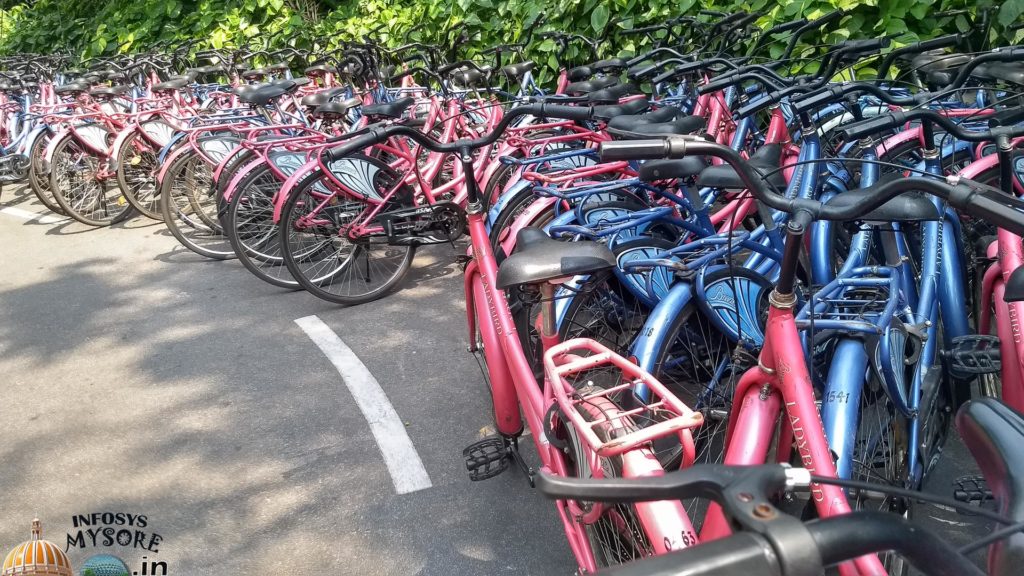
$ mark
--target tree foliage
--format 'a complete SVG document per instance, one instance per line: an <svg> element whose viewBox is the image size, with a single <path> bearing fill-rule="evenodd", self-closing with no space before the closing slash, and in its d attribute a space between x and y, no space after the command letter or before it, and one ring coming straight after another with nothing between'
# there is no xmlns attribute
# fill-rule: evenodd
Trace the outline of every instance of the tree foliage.
<svg viewBox="0 0 1024 576"><path fill-rule="evenodd" d="M403 41L405 32L417 25L423 26L411 34L411 39L458 47L463 52L522 39L544 13L546 28L597 36L609 26L612 31L653 24L662 19L708 8L723 11L766 10L759 24L766 26L800 17L815 18L840 7L849 13L823 36L804 38L806 46L852 38L892 36L897 43L908 43L952 32L965 33L977 48L1015 43L1024 39L1024 30L1011 33L1006 28L1024 15L1024 0L918 0L750 0L454 0L442 3L435 0L37 0L24 2L6 1L0 11L0 51L45 53L66 50L85 57L143 50L158 41L200 40L200 46L215 48L249 46L275 48L285 42L300 47L330 49L343 40L359 39L380 25L385 26L373 36L395 46ZM532 44L530 57L554 69L555 44L549 40ZM652 41L648 37L626 36L607 44L617 52L636 52ZM992 27L987 34L971 21L978 10L997 5ZM937 17L937 12L966 8L968 15ZM566 53L570 59L577 56L577 46ZM771 48L781 54L782 44Z"/></svg>

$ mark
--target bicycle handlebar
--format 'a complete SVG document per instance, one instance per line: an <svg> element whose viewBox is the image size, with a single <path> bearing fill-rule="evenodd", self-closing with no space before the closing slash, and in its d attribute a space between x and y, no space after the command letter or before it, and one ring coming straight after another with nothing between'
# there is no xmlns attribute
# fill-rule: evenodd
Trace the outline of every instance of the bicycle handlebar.
<svg viewBox="0 0 1024 576"><path fill-rule="evenodd" d="M841 127L837 133L843 138L847 140L859 139L887 129L896 127L915 120L925 120L937 124L958 139L973 142L981 142L990 141L1000 137L1012 138L1024 135L1024 126L1019 125L997 126L993 127L988 130L968 130L936 110L919 108L905 111L895 111Z"/></svg>
<svg viewBox="0 0 1024 576"><path fill-rule="evenodd" d="M927 193L945 200L953 207L990 222L1015 234L1024 235L1024 202L1003 193L999 189L951 175L946 182L924 178L901 178L864 190L858 203L844 206L803 198L788 198L770 189L763 179L753 171L738 152L729 147L706 141L701 136L672 136L664 139L606 142L601 144L600 154L603 161L670 158L677 159L690 155L719 157L732 167L755 198L771 208L796 215L806 220L852 221L859 218L900 194L912 191Z"/></svg>
<svg viewBox="0 0 1024 576"><path fill-rule="evenodd" d="M364 149L394 136L402 136L412 139L425 148L435 152L450 153L476 149L494 143L514 119L526 115L582 121L590 119L594 111L593 107L583 107L541 103L515 107L507 112L491 133L473 140L462 139L451 143L442 143L424 133L407 126L397 125L380 128L372 128L366 133L351 140L340 146L324 150L323 156L333 161Z"/></svg>

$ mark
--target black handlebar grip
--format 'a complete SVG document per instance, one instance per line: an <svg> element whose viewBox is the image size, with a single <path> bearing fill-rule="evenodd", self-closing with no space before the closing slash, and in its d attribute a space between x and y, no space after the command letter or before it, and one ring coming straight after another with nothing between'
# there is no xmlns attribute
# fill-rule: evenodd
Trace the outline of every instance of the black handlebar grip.
<svg viewBox="0 0 1024 576"><path fill-rule="evenodd" d="M975 182L964 180L955 188L955 192L950 196L950 203L955 207L1019 236L1024 236L1024 201L1019 200L995 188ZM961 193L965 188L970 191Z"/></svg>
<svg viewBox="0 0 1024 576"><path fill-rule="evenodd" d="M765 97L752 101L737 109L735 113L736 117L743 118L750 116L780 101L777 93L773 92L766 95Z"/></svg>
<svg viewBox="0 0 1024 576"><path fill-rule="evenodd" d="M863 138L877 133L884 130L898 126L905 122L904 114L900 111L896 111L891 113L882 115L866 120L848 125L840 128L838 135L844 140L849 141Z"/></svg>
<svg viewBox="0 0 1024 576"><path fill-rule="evenodd" d="M339 146L325 150L322 154L322 158L328 161L335 161L362 150L380 142L383 138L383 131L372 131L372 132L355 138Z"/></svg>
<svg viewBox="0 0 1024 576"><path fill-rule="evenodd" d="M666 140L635 140L633 141L625 141L605 142L600 145L599 152L602 161L634 160L645 159L660 159L665 158L669 151Z"/></svg>
<svg viewBox="0 0 1024 576"><path fill-rule="evenodd" d="M589 120L592 116L594 111L592 107L586 106L571 106L541 103L532 106L537 110L532 114L539 117L556 118L576 121Z"/></svg>
<svg viewBox="0 0 1024 576"><path fill-rule="evenodd" d="M847 41L843 43L840 50L846 53L855 53L880 51L891 43L890 37L881 37L883 38L868 39Z"/></svg>
<svg viewBox="0 0 1024 576"><path fill-rule="evenodd" d="M948 35L920 42L916 44L916 49L923 52L926 51L954 46L960 43L962 39L962 35L958 33Z"/></svg>
<svg viewBox="0 0 1024 576"><path fill-rule="evenodd" d="M838 9L824 15L816 20L810 21L808 25L812 25L816 27L821 27L829 24L843 17L847 12L843 9Z"/></svg>
<svg viewBox="0 0 1024 576"><path fill-rule="evenodd" d="M819 90L803 96L798 99L791 100L791 107L797 114L808 112L825 106L833 102L842 97L843 91L841 86L824 87Z"/></svg>
<svg viewBox="0 0 1024 576"><path fill-rule="evenodd" d="M795 20L774 26L765 32L766 35L769 35L787 32L801 27L807 24L809 22L804 18Z"/></svg>

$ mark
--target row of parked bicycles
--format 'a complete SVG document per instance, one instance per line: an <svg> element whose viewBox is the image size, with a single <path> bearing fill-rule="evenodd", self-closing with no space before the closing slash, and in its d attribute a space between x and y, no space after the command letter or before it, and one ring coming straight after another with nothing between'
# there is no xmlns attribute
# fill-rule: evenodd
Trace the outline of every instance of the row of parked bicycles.
<svg viewBox="0 0 1024 576"><path fill-rule="evenodd" d="M531 33L523 42L477 49L472 59L417 41L389 49L369 38L322 57L303 51L198 51L188 45L89 63L77 70L55 56L22 56L5 61L0 178L27 182L52 211L98 227L139 215L160 220L185 247L213 259L235 258L262 281L345 305L368 303L400 287L420 246L451 244L464 268L468 336L491 395L497 434L464 450L470 478L482 481L514 467L554 500L580 573L639 574L897 574L1017 574L1024 556L1024 458L1024 346L1019 323L1024 311L1024 153L1024 47L973 46L958 34L897 47L887 38L845 41L794 57L800 38L839 26L843 11L760 29L759 14L701 12L618 33L648 35L655 45L643 54L599 60L609 41L555 31ZM997 524L992 534L959 551L909 520L922 500L969 511ZM922 492L952 430L963 439L984 475L958 478L948 497ZM553 41L560 63L569 51L594 55L586 66L563 66L549 87L523 52L536 40ZM518 441L527 430L541 459L538 471L522 460ZM989 545L985 571L967 558ZM991 11L979 10L973 25L985 30ZM768 48L781 41L787 48L773 59ZM868 66L877 77L856 78Z"/></svg>

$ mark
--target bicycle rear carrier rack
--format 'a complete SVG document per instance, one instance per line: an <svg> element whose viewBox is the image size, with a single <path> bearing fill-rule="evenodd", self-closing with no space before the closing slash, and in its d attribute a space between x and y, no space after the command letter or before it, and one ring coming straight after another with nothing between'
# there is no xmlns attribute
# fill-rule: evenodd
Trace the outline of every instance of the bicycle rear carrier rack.
<svg viewBox="0 0 1024 576"><path fill-rule="evenodd" d="M596 455L603 457L613 457L660 438L691 429L703 423L703 415L690 409L653 376L596 341L579 337L557 345L546 351L544 360L547 383L564 416L571 422L579 436ZM596 433L599 428L608 431L604 440ZM638 421L651 421L650 425L638 426Z"/></svg>

